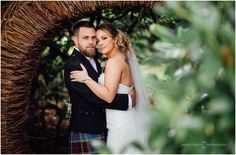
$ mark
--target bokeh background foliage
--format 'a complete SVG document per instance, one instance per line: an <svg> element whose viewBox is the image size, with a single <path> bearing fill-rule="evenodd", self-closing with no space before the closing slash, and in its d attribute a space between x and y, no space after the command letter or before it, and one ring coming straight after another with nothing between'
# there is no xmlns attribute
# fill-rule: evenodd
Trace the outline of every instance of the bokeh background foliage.
<svg viewBox="0 0 236 155"><path fill-rule="evenodd" d="M235 3L230 1L226 2L208 2L166 2L165 7L152 10L145 8L138 8L131 10L127 10L105 9L90 16L89 19L93 21L96 25L105 20L112 22L119 28L127 33L131 40L139 61L145 86L151 98L152 106L149 113L152 119L149 140L149 148L142 152L155 153L235 153L235 53ZM63 82L63 68L68 57L71 53L73 46L70 29L60 31L57 36L53 39L45 49L41 57L40 66L33 85L32 92L33 105L44 106L50 103L56 105L65 111L67 102L69 98ZM100 150L103 154L109 152L106 147L100 146Z"/></svg>

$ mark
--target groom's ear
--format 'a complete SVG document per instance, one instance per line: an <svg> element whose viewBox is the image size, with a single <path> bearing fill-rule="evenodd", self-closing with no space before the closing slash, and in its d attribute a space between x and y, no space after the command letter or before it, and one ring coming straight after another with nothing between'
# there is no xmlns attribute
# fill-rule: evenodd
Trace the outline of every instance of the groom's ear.
<svg viewBox="0 0 236 155"><path fill-rule="evenodd" d="M73 40L75 45L77 45L79 40L78 37L74 36L72 36L72 40Z"/></svg>

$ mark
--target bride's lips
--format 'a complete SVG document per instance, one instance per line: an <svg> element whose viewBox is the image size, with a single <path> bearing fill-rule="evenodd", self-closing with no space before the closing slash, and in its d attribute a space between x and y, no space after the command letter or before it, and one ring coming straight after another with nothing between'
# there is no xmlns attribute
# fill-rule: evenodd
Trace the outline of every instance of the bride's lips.
<svg viewBox="0 0 236 155"><path fill-rule="evenodd" d="M100 47L99 49L102 51L105 47Z"/></svg>

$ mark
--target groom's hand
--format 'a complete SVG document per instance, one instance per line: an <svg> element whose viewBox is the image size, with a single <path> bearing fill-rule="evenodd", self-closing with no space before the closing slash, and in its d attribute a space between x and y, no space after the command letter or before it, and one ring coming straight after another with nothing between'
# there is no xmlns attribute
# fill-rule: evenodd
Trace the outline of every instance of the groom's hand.
<svg viewBox="0 0 236 155"><path fill-rule="evenodd" d="M135 107L136 103L136 93L134 88L130 93L129 95L131 96L132 100L132 107Z"/></svg>

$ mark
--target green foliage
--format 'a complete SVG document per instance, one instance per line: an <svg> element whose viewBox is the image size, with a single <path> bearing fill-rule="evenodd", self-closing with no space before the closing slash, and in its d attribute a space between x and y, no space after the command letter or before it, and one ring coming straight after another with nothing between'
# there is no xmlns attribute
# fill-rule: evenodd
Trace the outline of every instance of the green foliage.
<svg viewBox="0 0 236 155"><path fill-rule="evenodd" d="M235 66L234 58L235 56L235 18L234 13L235 7L234 2L171 2L167 1L166 7L154 10L135 8L131 11L126 9L120 10L105 9L95 15L92 20L98 25L104 19L112 21L120 29L127 32L132 42L140 64L145 85L151 97L153 104L150 113L152 119L150 136L149 137L149 149L143 151L150 153L235 153L234 147L235 127ZM64 30L59 34L45 50L42 55L41 68L39 69L37 90L34 94L36 104L41 104L47 101L60 103L68 100L68 95L63 82L63 67L73 45L68 30ZM95 143L96 147L100 149L100 153L111 153L109 149L102 143ZM137 143L135 146L139 147Z"/></svg>
<svg viewBox="0 0 236 155"><path fill-rule="evenodd" d="M40 63L37 74L35 77L32 90L33 102L33 104L37 104L40 106L44 106L48 104L49 103L58 105L61 108L66 108L65 105L68 102L69 98L67 90L65 87L64 82L64 76L63 71L65 63L69 55L68 53L68 49L73 45L70 34L69 33L67 29L65 30L60 32L59 35L54 38L45 49L42 53Z"/></svg>
<svg viewBox="0 0 236 155"><path fill-rule="evenodd" d="M150 138L150 149L153 151L158 150L162 153L234 153L234 132L235 128L234 111L235 86L234 77L234 56L235 40L234 36L235 32L233 27L234 21L231 16L234 9L234 3L230 2L220 2L216 3L200 2L167 2L167 7L165 11L159 13L173 12L169 15L175 14L174 19L183 19L187 24L178 23L175 29L170 28L166 25L154 24L150 26L150 30L151 34L160 38L160 40L155 42L152 47L157 53L150 55L150 59L146 61L152 63L157 59L159 65L164 64L165 68L164 78L160 78L157 82L148 85L153 92L159 85L161 90L153 94L157 104L152 110L153 120Z"/></svg>

